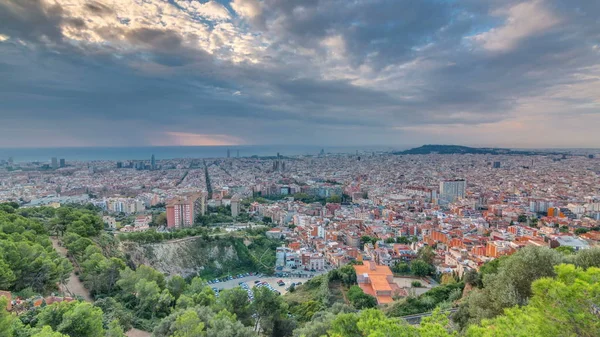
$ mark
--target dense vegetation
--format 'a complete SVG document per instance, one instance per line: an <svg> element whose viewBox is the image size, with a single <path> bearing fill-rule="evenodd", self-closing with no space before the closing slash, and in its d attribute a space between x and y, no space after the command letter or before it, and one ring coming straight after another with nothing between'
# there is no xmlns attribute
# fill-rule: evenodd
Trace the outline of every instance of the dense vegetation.
<svg viewBox="0 0 600 337"><path fill-rule="evenodd" d="M455 145L423 145L423 146L395 153L396 154L430 154L434 153L443 154L488 154L497 155L501 154L520 155L532 155L541 154L542 152L530 151L522 151L499 148L477 148ZM556 153L543 152L543 154L558 154Z"/></svg>
<svg viewBox="0 0 600 337"><path fill-rule="evenodd" d="M21 291L28 288L38 293L47 293L57 289L57 284L65 281L72 269L71 264L54 250L48 236L48 230L38 219L21 216L14 207L5 205L0 211L0 290ZM69 228L80 229L79 225L73 225Z"/></svg>
<svg viewBox="0 0 600 337"><path fill-rule="evenodd" d="M241 288L222 290L218 297L202 278L196 277L187 280L179 276L169 278L148 266L133 267L119 251L117 239L98 229L98 216L92 211L84 209L62 208L55 210L47 208L19 209L14 205L0 205L0 250L1 258L0 279L6 289L19 292L47 294L57 289L57 284L65 279L72 269L71 264L52 249L48 234L56 232L68 250L77 272L94 299L93 303L80 301L56 303L33 308L18 315L4 311L5 302L0 298L0 337L103 337L123 337L123 332L134 326L153 333L157 337L185 337L208 336L226 337L275 336L314 337L411 336L597 336L600 329L600 248L576 253L537 247L527 247L510 256L495 260L481 267L480 272L469 272L458 282L454 277L442 277L443 284L419 296L410 296L381 309L374 308L374 299L359 289L352 266L346 266L310 280L292 289L288 295L280 296L266 288L254 288L254 301L248 301L248 294ZM409 326L400 316L433 310L432 315L423 319L419 326ZM271 250L272 243L255 231L254 245L248 251ZM426 263L430 257L428 251L422 251L417 258ZM458 311L450 315L445 309L458 306Z"/></svg>

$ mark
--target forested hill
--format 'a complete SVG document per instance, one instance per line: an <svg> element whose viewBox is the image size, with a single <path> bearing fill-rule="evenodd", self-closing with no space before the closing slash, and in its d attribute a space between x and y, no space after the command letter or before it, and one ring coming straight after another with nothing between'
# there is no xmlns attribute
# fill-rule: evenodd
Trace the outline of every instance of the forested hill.
<svg viewBox="0 0 600 337"><path fill-rule="evenodd" d="M559 154L557 153L534 151L530 151L514 150L502 148L478 148L456 145L423 145L423 146L399 152L395 152L394 154L403 155L430 154L483 154L502 155L500 154L509 155L527 155L550 154Z"/></svg>
<svg viewBox="0 0 600 337"><path fill-rule="evenodd" d="M7 311L5 297L0 297L0 337L121 337L133 326L152 333L156 337L301 337L434 336L438 337L463 336L550 336L600 336L600 248L595 248L576 253L568 250L528 246L510 256L497 259L482 266L479 272L469 272L461 280L450 274L436 275L443 284L420 295L397 299L387 306L377 306L376 300L357 287L353 266L345 266L305 282L282 297L265 287L253 287L251 297L243 288L224 289L216 294L208 283L199 276L186 278L176 275L169 277L147 265L132 266L120 250L118 239L104 231L96 211L69 207L20 209L15 204L0 204L0 289L10 291L14 298L34 299L57 292L60 285L74 269L95 301L72 301L34 306L34 301L26 301ZM55 252L49 239L49 233L55 233L68 251L71 262ZM401 316L432 311L418 326L409 325ZM265 250L268 243L259 248Z"/></svg>

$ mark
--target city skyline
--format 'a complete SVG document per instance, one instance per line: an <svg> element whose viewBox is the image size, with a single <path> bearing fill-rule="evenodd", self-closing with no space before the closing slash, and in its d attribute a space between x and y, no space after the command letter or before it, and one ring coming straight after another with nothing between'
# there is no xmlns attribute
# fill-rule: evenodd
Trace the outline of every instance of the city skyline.
<svg viewBox="0 0 600 337"><path fill-rule="evenodd" d="M600 2L580 0L530 0L384 1L354 2L342 1L226 0L110 1L46 0L32 1L0 0L0 131L0 148L163 146L233 146L274 144L291 145L300 144L324 146L355 145L415 146L421 144L453 144L515 148L600 148L600 56Z"/></svg>

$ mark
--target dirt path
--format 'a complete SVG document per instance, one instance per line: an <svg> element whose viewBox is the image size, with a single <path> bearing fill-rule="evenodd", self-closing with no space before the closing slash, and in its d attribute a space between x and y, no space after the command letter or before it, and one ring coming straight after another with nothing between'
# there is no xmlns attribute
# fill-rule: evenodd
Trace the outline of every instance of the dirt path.
<svg viewBox="0 0 600 337"><path fill-rule="evenodd" d="M79 296L88 302L93 302L89 292L84 286L77 276L73 270L67 281L66 285L61 285L63 293L67 294L71 296ZM66 248L60 245L57 238L51 237L52 244L55 250L59 252L59 254L66 258L67 256L67 252Z"/></svg>
<svg viewBox="0 0 600 337"><path fill-rule="evenodd" d="M77 276L73 271L70 276L68 280L66 285L61 285L61 291L66 294L72 296L79 296L88 302L92 303L93 301L88 290L84 286ZM66 258L68 252L66 248L60 245L58 239L55 237L51 237L52 244L54 249L62 256ZM133 328L126 333L126 337L150 337L152 333L144 331L137 329Z"/></svg>
<svg viewBox="0 0 600 337"><path fill-rule="evenodd" d="M129 337L150 337L152 334L149 332L143 331L138 329L132 328L132 329L127 332L126 331L126 336Z"/></svg>

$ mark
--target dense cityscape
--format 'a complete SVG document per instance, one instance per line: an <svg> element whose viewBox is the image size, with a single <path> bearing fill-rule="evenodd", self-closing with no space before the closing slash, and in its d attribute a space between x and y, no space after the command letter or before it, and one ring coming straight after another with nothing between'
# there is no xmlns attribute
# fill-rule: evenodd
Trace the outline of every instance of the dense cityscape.
<svg viewBox="0 0 600 337"><path fill-rule="evenodd" d="M0 337L600 337L600 0L0 0Z"/></svg>
<svg viewBox="0 0 600 337"><path fill-rule="evenodd" d="M74 161L52 158L47 162L18 163L11 159L0 161L0 202L17 205L27 215L27 209L89 208L102 217L102 230L123 243L136 242L142 247L154 245L152 259L129 258L135 264L152 266L169 278L202 276L216 297L230 289L242 289L251 303L255 301L254 289L262 288L286 296L301 291L303 281L321 278L349 266L360 295L372 299L372 305L350 299L353 307L387 306L392 313L406 299L424 297L431 291L460 284L464 287L465 280L482 273L482 267L530 247L543 247L571 254L593 249L600 244L600 161L594 152L569 154L541 153L529 155L475 154L407 154L379 152L343 154L321 152L315 155L289 156L278 153L270 157L232 157L229 149L222 158L162 160L153 156L146 161ZM179 260L182 256L156 252L203 236L246 235L254 230L272 243L261 254L258 262L240 268L192 269ZM60 288L70 296L89 298L96 290L85 277L79 293L69 291L69 282ZM427 309L407 309L402 319L420 321ZM11 301L13 307L24 310L27 301L18 296ZM71 250L78 248L72 244L65 238L64 244ZM457 302L449 307L451 313L457 310ZM149 331L153 326L133 325ZM74 262L86 263L73 255Z"/></svg>

